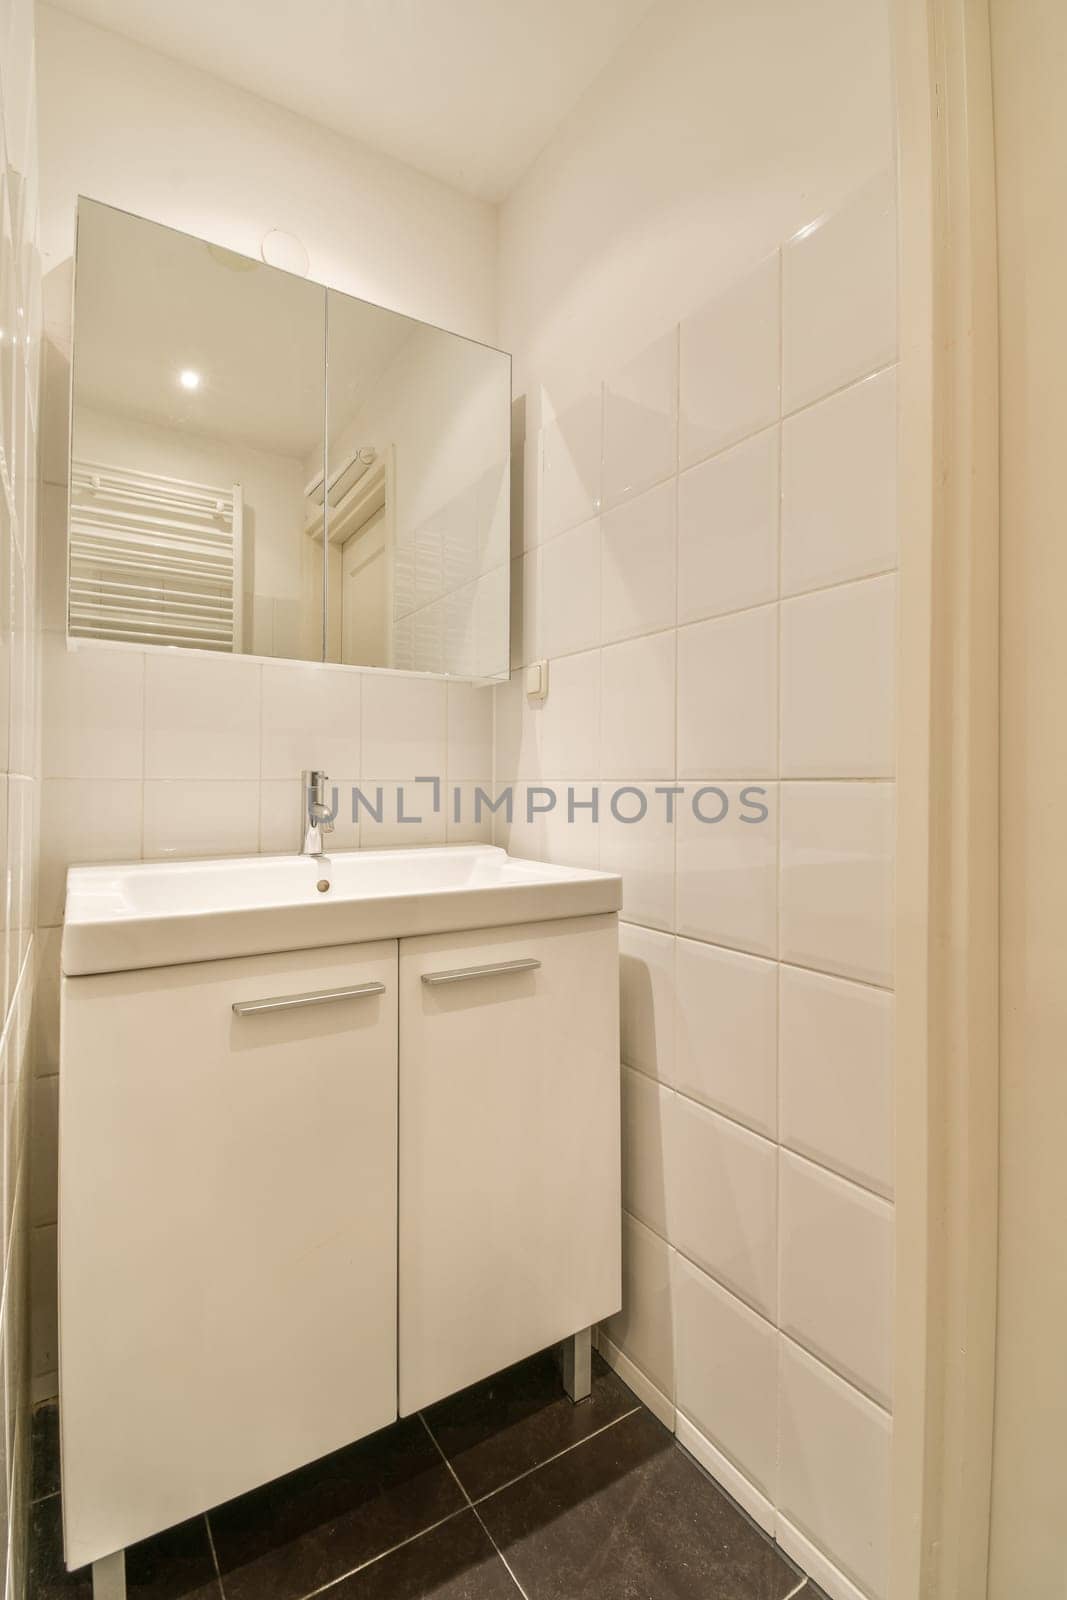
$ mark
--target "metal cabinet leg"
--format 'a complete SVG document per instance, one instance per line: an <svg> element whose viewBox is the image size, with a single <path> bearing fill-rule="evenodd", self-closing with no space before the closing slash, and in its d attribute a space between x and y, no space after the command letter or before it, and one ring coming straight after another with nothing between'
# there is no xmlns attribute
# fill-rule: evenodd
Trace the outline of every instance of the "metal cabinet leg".
<svg viewBox="0 0 1067 1600"><path fill-rule="evenodd" d="M92 1563L93 1600L126 1600L125 1550L119 1550Z"/></svg>
<svg viewBox="0 0 1067 1600"><path fill-rule="evenodd" d="M563 1343L563 1382L565 1390L572 1402L576 1403L589 1397L591 1393L591 1377L592 1329L588 1328L575 1334Z"/></svg>

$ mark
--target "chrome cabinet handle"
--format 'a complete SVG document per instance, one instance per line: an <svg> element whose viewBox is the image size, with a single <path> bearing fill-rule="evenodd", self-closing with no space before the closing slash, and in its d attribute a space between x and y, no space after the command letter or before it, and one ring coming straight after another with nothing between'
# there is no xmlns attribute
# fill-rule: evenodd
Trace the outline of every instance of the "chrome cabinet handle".
<svg viewBox="0 0 1067 1600"><path fill-rule="evenodd" d="M541 962L536 958L523 958L515 960L422 974L422 982L429 986L444 985L482 977L517 973L540 968Z"/></svg>
<svg viewBox="0 0 1067 1600"><path fill-rule="evenodd" d="M234 1003L231 1008L238 1017L306 1007L338 1001L386 993L386 985L378 980L359 985Z"/></svg>

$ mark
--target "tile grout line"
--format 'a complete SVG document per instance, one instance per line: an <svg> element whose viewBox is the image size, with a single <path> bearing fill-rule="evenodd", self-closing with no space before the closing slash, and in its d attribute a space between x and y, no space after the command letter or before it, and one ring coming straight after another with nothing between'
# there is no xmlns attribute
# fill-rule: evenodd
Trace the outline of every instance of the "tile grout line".
<svg viewBox="0 0 1067 1600"><path fill-rule="evenodd" d="M470 1497L425 1419L424 1415L420 1410L419 1417L430 1439L475 1517L523 1600L530 1600L507 1559L494 1540L479 1511Z"/></svg>
<svg viewBox="0 0 1067 1600"><path fill-rule="evenodd" d="M225 1592L214 1539L210 1524L209 1514L205 1511L204 1518L208 1541L221 1600L225 1600Z"/></svg>
<svg viewBox="0 0 1067 1600"><path fill-rule="evenodd" d="M472 1509L536 1472L545 1466L558 1460L646 1408L639 1402L623 1414L602 1425L587 1435L546 1458L470 1502Z"/></svg>
<svg viewBox="0 0 1067 1600"><path fill-rule="evenodd" d="M458 1517L466 1510L468 1506L462 1506L424 1528L331 1579L299 1597L299 1600L315 1600L315 1597L325 1594L347 1580L382 1561Z"/></svg>

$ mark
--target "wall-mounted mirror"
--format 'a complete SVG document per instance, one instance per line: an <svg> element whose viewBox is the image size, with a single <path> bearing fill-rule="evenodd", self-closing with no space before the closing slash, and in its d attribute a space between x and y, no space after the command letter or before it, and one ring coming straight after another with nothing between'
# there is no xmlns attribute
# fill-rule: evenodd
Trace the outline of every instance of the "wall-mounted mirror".
<svg viewBox="0 0 1067 1600"><path fill-rule="evenodd" d="M146 646L325 661L489 680L508 672L510 357L497 351L93 201L79 201L75 286L68 615L71 636Z"/></svg>

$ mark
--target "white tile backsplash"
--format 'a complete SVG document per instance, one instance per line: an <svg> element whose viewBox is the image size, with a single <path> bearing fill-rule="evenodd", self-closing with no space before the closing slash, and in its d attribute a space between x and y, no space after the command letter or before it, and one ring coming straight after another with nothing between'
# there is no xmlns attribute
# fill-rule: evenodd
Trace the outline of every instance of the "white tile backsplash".
<svg viewBox="0 0 1067 1600"><path fill-rule="evenodd" d="M784 965L779 970L779 1071L780 1137L783 1144L884 1195L893 1193L893 996L884 990Z"/></svg>
<svg viewBox="0 0 1067 1600"><path fill-rule="evenodd" d="M781 774L783 778L885 778L893 776L895 762L894 662L896 643L896 576L885 575L786 600L781 607Z"/></svg>
<svg viewBox="0 0 1067 1600"><path fill-rule="evenodd" d="M674 626L676 612L675 482L673 478L606 512L601 519L602 543L601 592L602 642L609 643ZM592 594L592 585L585 585L586 592ZM581 584L581 571L574 580Z"/></svg>
<svg viewBox="0 0 1067 1600"><path fill-rule="evenodd" d="M43 674L42 771L47 778L139 779L144 769L144 658L136 651L120 652L68 648L64 635L45 635L43 642Z"/></svg>
<svg viewBox="0 0 1067 1600"><path fill-rule="evenodd" d="M761 430L779 416L780 364L780 260L777 251L682 322L680 332L680 460L683 468Z"/></svg>
<svg viewBox="0 0 1067 1600"><path fill-rule="evenodd" d="M593 519L565 532L545 545L537 554L540 564L540 608L543 619L537 651L549 657L559 657L596 648L600 643L601 547L600 521Z"/></svg>
<svg viewBox="0 0 1067 1600"><path fill-rule="evenodd" d="M779 1178L779 1328L883 1407L890 1408L893 1257L893 1207L885 1200L787 1150L781 1150Z"/></svg>
<svg viewBox="0 0 1067 1600"><path fill-rule="evenodd" d="M782 593L793 594L893 569L897 560L896 425L896 369L890 367L788 418L782 427Z"/></svg>
<svg viewBox="0 0 1067 1600"><path fill-rule="evenodd" d="M602 1348L669 1419L677 1356L677 1432L706 1468L836 1596L876 1595L889 1417L863 1390L886 1397L888 1352L884 1237L892 1186L892 999L896 495L895 247L891 180L880 178L696 306L677 306L677 463L672 462L672 334L637 352L621 322L600 410L590 396L543 433L541 471L526 500L542 504L543 565L513 607L527 634L513 660L550 657L549 705L532 711L516 681L494 693L496 778L537 785L600 765L600 824L569 830L559 811L496 836L533 857L594 863L622 874L622 1051L628 1066L630 1200L654 1225L626 1218L624 1308L606 1327ZM878 1237L862 1266L879 1280L865 1317L849 1304L831 1256L867 1224ZM849 1198L818 1223L808 1189L780 1216L778 1162L811 1168L815 1193ZM836 1374L775 1328L779 1272L796 1336L838 1366ZM566 679L571 652L600 658L599 701L583 676ZM841 1313L838 1325L797 1292L809 1271ZM819 1383L775 1374L783 1346ZM776 1429L790 1454L783 1488L776 1467ZM601 562L593 561L588 527L600 526ZM660 1235L661 1176L667 1191L666 1241ZM798 1433L790 1415L803 1401L810 1421ZM548 739L549 715L576 734ZM665 1018L665 996L674 991L673 1030Z"/></svg>
<svg viewBox="0 0 1067 1600"><path fill-rule="evenodd" d="M676 1093L667 1101L667 1238L675 1248L766 1317L773 1320L776 1314L777 1192L777 1145Z"/></svg>
<svg viewBox="0 0 1067 1600"><path fill-rule="evenodd" d="M680 937L675 943L676 1040L674 1082L679 1091L773 1139L777 1130L777 963Z"/></svg>
<svg viewBox="0 0 1067 1600"><path fill-rule="evenodd" d="M678 622L683 623L757 606L777 598L779 571L779 432L773 427L680 474L678 485Z"/></svg>
<svg viewBox="0 0 1067 1600"><path fill-rule="evenodd" d="M780 955L789 963L884 986L892 983L894 804L894 786L890 783L782 783L781 788L781 860Z"/></svg>
<svg viewBox="0 0 1067 1600"><path fill-rule="evenodd" d="M677 1252L671 1261L675 1330L675 1398L678 1409L772 1502L776 1493L777 1441L777 1385L778 1337L773 1324L755 1312Z"/></svg>
<svg viewBox="0 0 1067 1600"><path fill-rule="evenodd" d="M777 785L724 783L720 785L688 784L679 800L676 840L676 924L678 933L756 955L776 957L778 937L777 926Z"/></svg>
<svg viewBox="0 0 1067 1600"><path fill-rule="evenodd" d="M841 208L791 239L783 252L783 410L788 414L895 360L897 345L896 316L896 209L892 177L885 173L872 181Z"/></svg>
<svg viewBox="0 0 1067 1600"><path fill-rule="evenodd" d="M541 436L540 535L546 541L567 528L588 520L599 510L601 491L602 423L602 398L599 390L574 402L544 427Z"/></svg>
<svg viewBox="0 0 1067 1600"><path fill-rule="evenodd" d="M603 478L604 506L609 507L672 475L677 463L677 386L678 336L675 328L635 356L604 383L603 442Z"/></svg>
<svg viewBox="0 0 1067 1600"><path fill-rule="evenodd" d="M323 770L332 778L342 773L358 774L360 765L360 675L336 671L320 663L265 663L262 668L261 776L267 780L297 778L306 770Z"/></svg>
<svg viewBox="0 0 1067 1600"><path fill-rule="evenodd" d="M259 782L254 780L146 780L144 792L143 853L147 859L190 856L199 857L253 854L259 850Z"/></svg>
<svg viewBox="0 0 1067 1600"><path fill-rule="evenodd" d="M261 669L259 662L174 652L144 654L144 778L155 780L186 779L258 779L260 774L260 715Z"/></svg>
<svg viewBox="0 0 1067 1600"><path fill-rule="evenodd" d="M780 1513L873 1600L886 1600L888 1589L889 1480L891 1422L888 1414L784 1336L779 1337L779 1455L778 1500ZM779 1540L789 1549L787 1531L779 1530Z"/></svg>
<svg viewBox="0 0 1067 1600"><path fill-rule="evenodd" d="M772 605L680 628L678 635L678 776L684 779L702 777L714 780L741 777L770 780L778 775L778 608Z"/></svg>
<svg viewBox="0 0 1067 1600"><path fill-rule="evenodd" d="M668 935L624 921L619 926L620 976L620 1046L623 1063L669 1085L675 1081L675 940Z"/></svg>
<svg viewBox="0 0 1067 1600"><path fill-rule="evenodd" d="M604 1328L608 1336L668 1400L674 1393L674 1337L670 1274L670 1250L665 1240L624 1211L622 1235L622 1307L619 1313L606 1321Z"/></svg>
<svg viewBox="0 0 1067 1600"><path fill-rule="evenodd" d="M601 653L602 687L601 705L602 715L599 770L603 774L629 774L629 780L673 779L675 771L675 637L672 630L605 647Z"/></svg>
<svg viewBox="0 0 1067 1600"><path fill-rule="evenodd" d="M426 678L406 678L386 673L367 673L362 675L362 776L379 782L398 774L435 776L444 774L446 757L446 686L443 681Z"/></svg>
<svg viewBox="0 0 1067 1600"><path fill-rule="evenodd" d="M622 1137L622 1202L626 1210L662 1237L667 1235L666 1157L666 1126L673 1095L669 1088L640 1072L623 1065L621 1073Z"/></svg>

